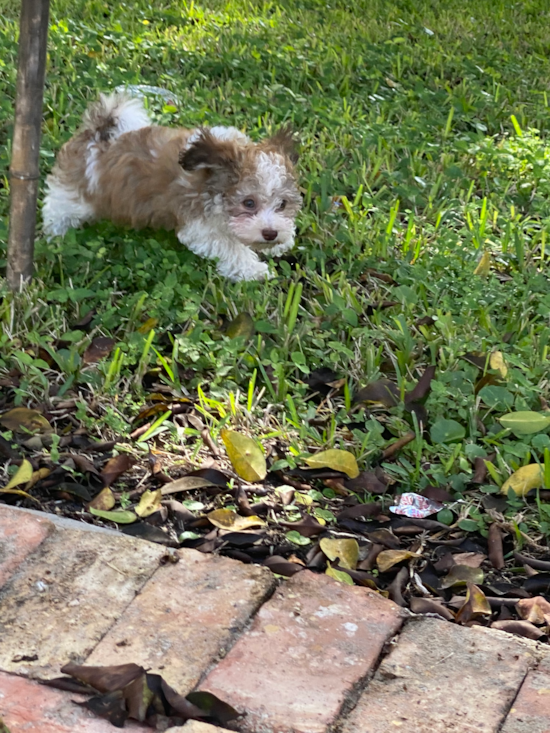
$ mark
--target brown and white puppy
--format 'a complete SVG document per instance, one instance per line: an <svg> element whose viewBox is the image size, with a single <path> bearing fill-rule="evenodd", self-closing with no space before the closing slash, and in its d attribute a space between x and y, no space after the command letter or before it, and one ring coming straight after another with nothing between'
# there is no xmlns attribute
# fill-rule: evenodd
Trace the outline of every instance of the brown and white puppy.
<svg viewBox="0 0 550 733"><path fill-rule="evenodd" d="M261 279L269 275L268 265L259 260L258 251L277 257L294 245L295 217L302 203L292 166L296 159L291 135L286 129L257 145L234 127L216 127L191 130L153 126L140 100L123 95L103 96L85 112L82 130L63 146L48 181L43 210L44 231L47 237L63 236L69 228L103 219L135 228L149 227L175 230L178 239L197 255L218 259L218 272L231 280Z"/></svg>

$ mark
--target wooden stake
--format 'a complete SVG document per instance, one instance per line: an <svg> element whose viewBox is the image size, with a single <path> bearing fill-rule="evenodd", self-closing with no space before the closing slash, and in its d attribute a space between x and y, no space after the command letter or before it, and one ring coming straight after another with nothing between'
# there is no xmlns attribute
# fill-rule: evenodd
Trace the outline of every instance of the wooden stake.
<svg viewBox="0 0 550 733"><path fill-rule="evenodd" d="M49 0L22 0L21 10L15 119L10 170L10 219L8 245L7 274L8 283L12 290L18 291L32 278L37 196L39 179L39 154L41 131L44 82L49 16Z"/></svg>

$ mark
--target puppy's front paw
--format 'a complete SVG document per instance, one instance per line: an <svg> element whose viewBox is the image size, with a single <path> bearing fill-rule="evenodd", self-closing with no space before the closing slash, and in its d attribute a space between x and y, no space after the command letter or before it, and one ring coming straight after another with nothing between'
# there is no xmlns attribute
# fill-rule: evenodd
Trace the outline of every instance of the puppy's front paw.
<svg viewBox="0 0 550 733"><path fill-rule="evenodd" d="M259 262L248 263L239 273L236 273L235 280L240 281L260 280L271 279L273 276L267 264Z"/></svg>
<svg viewBox="0 0 550 733"><path fill-rule="evenodd" d="M265 251L268 256L273 257L279 257L294 247L294 239L291 239L284 242L280 243L269 249Z"/></svg>

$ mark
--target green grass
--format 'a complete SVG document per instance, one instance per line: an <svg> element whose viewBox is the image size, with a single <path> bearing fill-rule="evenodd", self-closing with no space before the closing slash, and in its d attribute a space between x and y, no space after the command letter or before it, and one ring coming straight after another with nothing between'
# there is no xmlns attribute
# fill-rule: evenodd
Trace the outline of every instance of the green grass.
<svg viewBox="0 0 550 733"><path fill-rule="evenodd" d="M291 462L305 448L345 447L355 453L363 468L379 463L382 449L415 425L403 405L384 410L351 409L351 394L368 383L387 376L405 393L431 363L438 367L427 402L427 429L384 466L403 488L418 489L431 483L451 487L481 529L485 522L479 494L465 495L474 457L496 451L494 477L500 482L523 463L542 461L550 440L540 435L517 440L494 419L511 410L541 410L540 398L549 399L550 292L546 275L550 253L549 42L550 7L542 0L510 4L501 0L395 0L264 2L232 1L131 3L53 0L40 167L46 175L60 146L75 130L86 104L99 93L122 84L150 84L168 88L179 99L176 113L152 97L149 106L160 123L191 126L224 122L246 128L255 139L290 120L301 142L300 176L305 205L298 224L298 246L289 261L277 264L278 277L267 284L231 284L217 277L213 268L178 245L173 233L123 231L106 223L69 234L61 241L36 243L36 281L25 295L14 298L3 291L0 368L19 375L4 402L32 406L43 402L53 381L62 394L117 399L117 413L106 410L86 424L125 432L146 396L141 378L155 366L176 392L196 395L199 385L215 403L238 405L227 416L261 435L279 430L289 451L280 459ZM7 232L9 143L15 89L18 2L3 3L0 33L0 129L2 240ZM475 392L483 373L462 358L466 353L502 351L509 369L501 384L510 396L507 406L490 406ZM347 381L339 394L319 408L308 399L307 374L325 366ZM115 337L119 349L97 368L84 367L81 354L97 334ZM465 437L457 443L433 443L429 429L441 418L451 418L464 427ZM253 317L256 333L248 339L225 336L222 325L245 311ZM519 526L526 530L549 531L548 515L531 503ZM492 256L488 275L473 274L484 251ZM73 325L93 309L92 331ZM369 267L393 276L395 285L368 274ZM369 307L387 299L398 304L381 310ZM162 435L181 439L171 422ZM524 506L519 502L508 509L511 518ZM263 418L268 403L273 424ZM427 316L435 322L417 326Z"/></svg>

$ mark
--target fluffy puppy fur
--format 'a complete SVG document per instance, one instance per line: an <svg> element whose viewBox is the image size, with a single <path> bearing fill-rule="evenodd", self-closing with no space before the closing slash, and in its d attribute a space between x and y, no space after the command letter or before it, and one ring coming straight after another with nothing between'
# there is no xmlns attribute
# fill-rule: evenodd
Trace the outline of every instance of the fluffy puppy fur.
<svg viewBox="0 0 550 733"><path fill-rule="evenodd" d="M295 220L301 203L293 166L296 159L292 138L288 130L282 130L273 137L256 144L234 127L215 127L192 130L153 126L140 100L121 95L103 96L84 114L82 129L62 147L48 181L43 210L44 231L48 238L64 235L69 228L103 219L135 228L149 227L175 230L179 240L199 256L218 259L218 272L231 280L261 279L269 275L268 266L259 260L258 251L277 257L294 246Z"/></svg>

